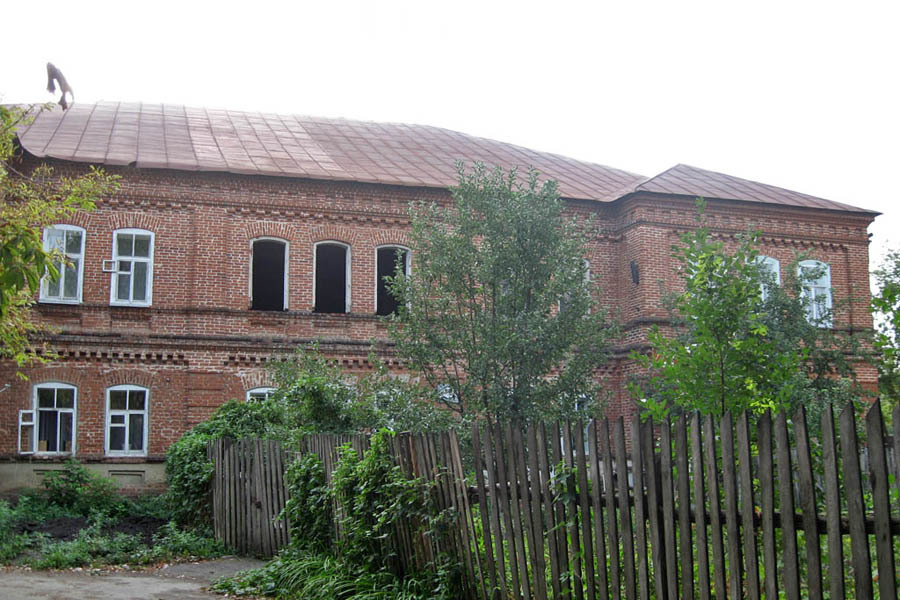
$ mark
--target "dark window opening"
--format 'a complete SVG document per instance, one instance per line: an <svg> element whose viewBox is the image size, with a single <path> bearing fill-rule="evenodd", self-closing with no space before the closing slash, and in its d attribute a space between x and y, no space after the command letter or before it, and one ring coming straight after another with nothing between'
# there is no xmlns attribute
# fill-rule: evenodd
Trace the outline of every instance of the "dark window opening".
<svg viewBox="0 0 900 600"><path fill-rule="evenodd" d="M315 311L322 313L347 313L347 260L348 250L345 246L334 244L318 244L316 248L316 263L315 288L316 292L315 305Z"/></svg>
<svg viewBox="0 0 900 600"><path fill-rule="evenodd" d="M384 316L395 313L399 305L398 299L392 294L384 278L394 276L399 258L401 273L406 274L408 266L408 252L402 248L392 247L386 247L377 249L377 299L376 314Z"/></svg>
<svg viewBox="0 0 900 600"><path fill-rule="evenodd" d="M253 242L252 273L252 297L251 310L281 311L285 309L285 256L286 244L282 242L269 240L261 240Z"/></svg>

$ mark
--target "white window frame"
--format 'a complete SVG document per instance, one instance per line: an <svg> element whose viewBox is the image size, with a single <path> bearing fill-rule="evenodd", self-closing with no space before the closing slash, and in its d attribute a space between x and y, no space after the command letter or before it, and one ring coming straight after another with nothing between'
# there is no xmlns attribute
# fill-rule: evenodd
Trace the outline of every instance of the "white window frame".
<svg viewBox="0 0 900 600"><path fill-rule="evenodd" d="M758 255L755 260L762 270L774 274L775 284L780 286L781 284L780 262L776 258L766 255ZM764 281L761 285L761 299L765 301L768 299L768 290Z"/></svg>
<svg viewBox="0 0 900 600"><path fill-rule="evenodd" d="M19 410L19 450L21 454L34 454L48 456L67 456L76 454L77 434L77 414L78 388L73 385L60 382L51 381L35 384L32 389L32 410ZM59 414L68 413L72 415L72 428L71 449L67 451L38 451L39 421L41 410L55 410L57 414L57 426L56 430L57 446L59 448ZM69 389L73 391L73 397L72 408L63 408L41 409L38 404L38 390L47 388L60 389ZM21 446L21 429L30 425L34 429L31 437L32 448L23 450ZM25 415L31 418L30 423L24 420Z"/></svg>
<svg viewBox="0 0 900 600"><path fill-rule="evenodd" d="M152 302L155 244L155 233L149 230L134 228L117 229L113 232L111 268L104 266L104 270L109 270L111 274L110 295L110 304L118 306L150 306ZM130 296L133 296L134 276L133 262L142 262L147 264L147 278L146 299L141 301L129 300L122 300L117 298L118 280L120 274L127 274L132 275ZM121 257L132 262L131 271L119 271L118 238L119 234L130 235L146 235L150 236L149 247L149 257Z"/></svg>
<svg viewBox="0 0 900 600"><path fill-rule="evenodd" d="M248 287L248 296L250 299L250 306L253 306L253 272L254 244L259 241L271 241L278 242L284 245L284 262L283 285L283 311L289 310L289 272L290 242L282 238L267 236L263 236L254 238L250 241L250 257ZM269 311L273 313L278 311Z"/></svg>
<svg viewBox="0 0 900 600"><path fill-rule="evenodd" d="M246 390L246 395L245 397L246 401L256 401L257 399L252 396L264 395L264 400L270 399L276 390L276 387L266 386L261 386Z"/></svg>
<svg viewBox="0 0 900 600"><path fill-rule="evenodd" d="M376 246L374 258L375 272L375 281L374 298L375 312L377 315L378 309L378 287L380 283L378 275L378 254L380 250L386 249L403 250L406 254L405 276L408 277L411 273L412 253L409 247L397 244L384 244L382 245Z"/></svg>
<svg viewBox="0 0 900 600"><path fill-rule="evenodd" d="M62 295L65 287L65 274L66 266L64 262L60 263L59 276L60 296L51 296L49 290L50 278L45 275L42 280L40 290L39 301L47 303L72 304L78 304L82 303L84 259L86 241L86 229L77 226L62 224L56 224L43 229L43 247L45 251L53 250L49 246L50 231L58 231L67 232L72 231L81 233L81 246L80 251L77 255L66 252L64 239L64 247L60 250L66 258L78 259L76 294L76 298L67 298Z"/></svg>
<svg viewBox="0 0 900 600"><path fill-rule="evenodd" d="M147 456L149 441L149 424L150 390L142 386L126 384L106 388L105 399L106 416L105 421L105 451L107 456ZM145 394L143 410L129 410L126 399L126 409L118 409L114 410L110 408L110 397L112 391L141 391ZM130 430L129 416L133 414L143 414L143 449L139 450L127 449ZM112 415L124 415L125 437L126 450L111 450L110 445L110 430L112 426Z"/></svg>
<svg viewBox="0 0 900 600"><path fill-rule="evenodd" d="M352 248L349 244L335 240L324 240L314 243L313 262L313 308L316 304L317 294L317 254L319 245L336 245L346 248L346 257L345 266L346 274L345 297L345 314L350 314L352 305L351 299L352 283Z"/></svg>
<svg viewBox="0 0 900 600"><path fill-rule="evenodd" d="M830 327L834 324L830 320L822 321L823 315L819 313L821 304L824 304L825 311L831 311L833 306L831 279L831 269L829 264L818 260L805 260L798 263L798 277L801 283L801 293L806 299L807 320L822 327ZM824 274L818 279L814 281L803 280L803 269L824 269ZM824 303L819 302L817 298L824 298Z"/></svg>

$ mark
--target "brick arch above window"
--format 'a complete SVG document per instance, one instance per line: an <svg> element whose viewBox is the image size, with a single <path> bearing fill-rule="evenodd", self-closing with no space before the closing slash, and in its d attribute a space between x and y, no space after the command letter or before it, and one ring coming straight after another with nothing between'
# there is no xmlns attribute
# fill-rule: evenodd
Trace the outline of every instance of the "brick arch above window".
<svg viewBox="0 0 900 600"><path fill-rule="evenodd" d="M107 388L122 385L132 385L150 389L154 387L156 375L150 372L136 369L122 369L108 372L103 376L103 385Z"/></svg>
<svg viewBox="0 0 900 600"><path fill-rule="evenodd" d="M372 244L377 247L386 246L396 246L403 247L408 249L410 246L410 239L408 234L404 231L378 230L372 237Z"/></svg>
<svg viewBox="0 0 900 600"><path fill-rule="evenodd" d="M47 383L58 383L80 387L84 386L93 381L93 378L82 372L82 370L72 367L59 366L61 367L48 367L39 369L36 373L30 374L29 379L27 383L31 386Z"/></svg>
<svg viewBox="0 0 900 600"><path fill-rule="evenodd" d="M336 242L351 246L361 243L363 239L357 229L336 225L327 225L325 226L315 227L310 230L308 241L314 244L322 242Z"/></svg>
<svg viewBox="0 0 900 600"><path fill-rule="evenodd" d="M274 381L268 370L256 370L252 371L240 373L240 377L241 385L244 390L248 390L261 387L274 387Z"/></svg>
<svg viewBox="0 0 900 600"><path fill-rule="evenodd" d="M291 224L282 222L266 221L253 221L244 226L243 233L245 240L249 242L259 238L278 238L285 241L289 241L294 237L294 230Z"/></svg>
<svg viewBox="0 0 900 600"><path fill-rule="evenodd" d="M160 227L161 220L159 216L142 213L129 213L125 212L112 215L110 223L113 230L124 229L141 229L156 232Z"/></svg>

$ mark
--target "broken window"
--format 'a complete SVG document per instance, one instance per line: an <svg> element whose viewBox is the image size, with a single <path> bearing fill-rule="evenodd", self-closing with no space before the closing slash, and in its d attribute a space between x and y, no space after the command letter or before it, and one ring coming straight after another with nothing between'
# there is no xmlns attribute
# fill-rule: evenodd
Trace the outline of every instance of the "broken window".
<svg viewBox="0 0 900 600"><path fill-rule="evenodd" d="M401 274L408 275L409 271L409 252L406 248L395 246L385 246L377 249L376 264L376 315L389 315L395 313L398 307L398 300L391 292L384 278L394 276L399 266Z"/></svg>
<svg viewBox="0 0 900 600"><path fill-rule="evenodd" d="M74 386L58 383L46 383L34 386L33 410L24 410L19 412L19 451L24 454L33 453L74 454L75 413L77 390Z"/></svg>
<svg viewBox="0 0 900 600"><path fill-rule="evenodd" d="M314 311L322 313L346 313L350 311L350 299L349 246L333 242L315 244L315 300Z"/></svg>
<svg viewBox="0 0 900 600"><path fill-rule="evenodd" d="M287 243L282 241L270 239L260 239L254 241L252 245L251 298L251 310L282 311L287 309L287 282L286 273Z"/></svg>
<svg viewBox="0 0 900 600"><path fill-rule="evenodd" d="M130 385L120 385L107 389L107 423L106 450L109 455L146 455L146 448L148 425L148 398L149 392L146 388Z"/></svg>

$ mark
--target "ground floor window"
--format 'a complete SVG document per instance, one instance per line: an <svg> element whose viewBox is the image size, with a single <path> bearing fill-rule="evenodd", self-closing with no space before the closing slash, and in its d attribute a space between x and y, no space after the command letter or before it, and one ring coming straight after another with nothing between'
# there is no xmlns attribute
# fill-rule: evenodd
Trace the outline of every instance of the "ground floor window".
<svg viewBox="0 0 900 600"><path fill-rule="evenodd" d="M247 401L264 401L270 399L273 395L276 389L272 387L257 387L247 391L246 396Z"/></svg>
<svg viewBox="0 0 900 600"><path fill-rule="evenodd" d="M24 453L70 454L74 453L77 388L68 384L56 383L45 383L34 386L33 409L20 411L19 418L19 453Z"/></svg>
<svg viewBox="0 0 900 600"><path fill-rule="evenodd" d="M146 388L130 385L113 386L107 390L107 454L114 455L146 455L148 419L147 417L149 392Z"/></svg>

